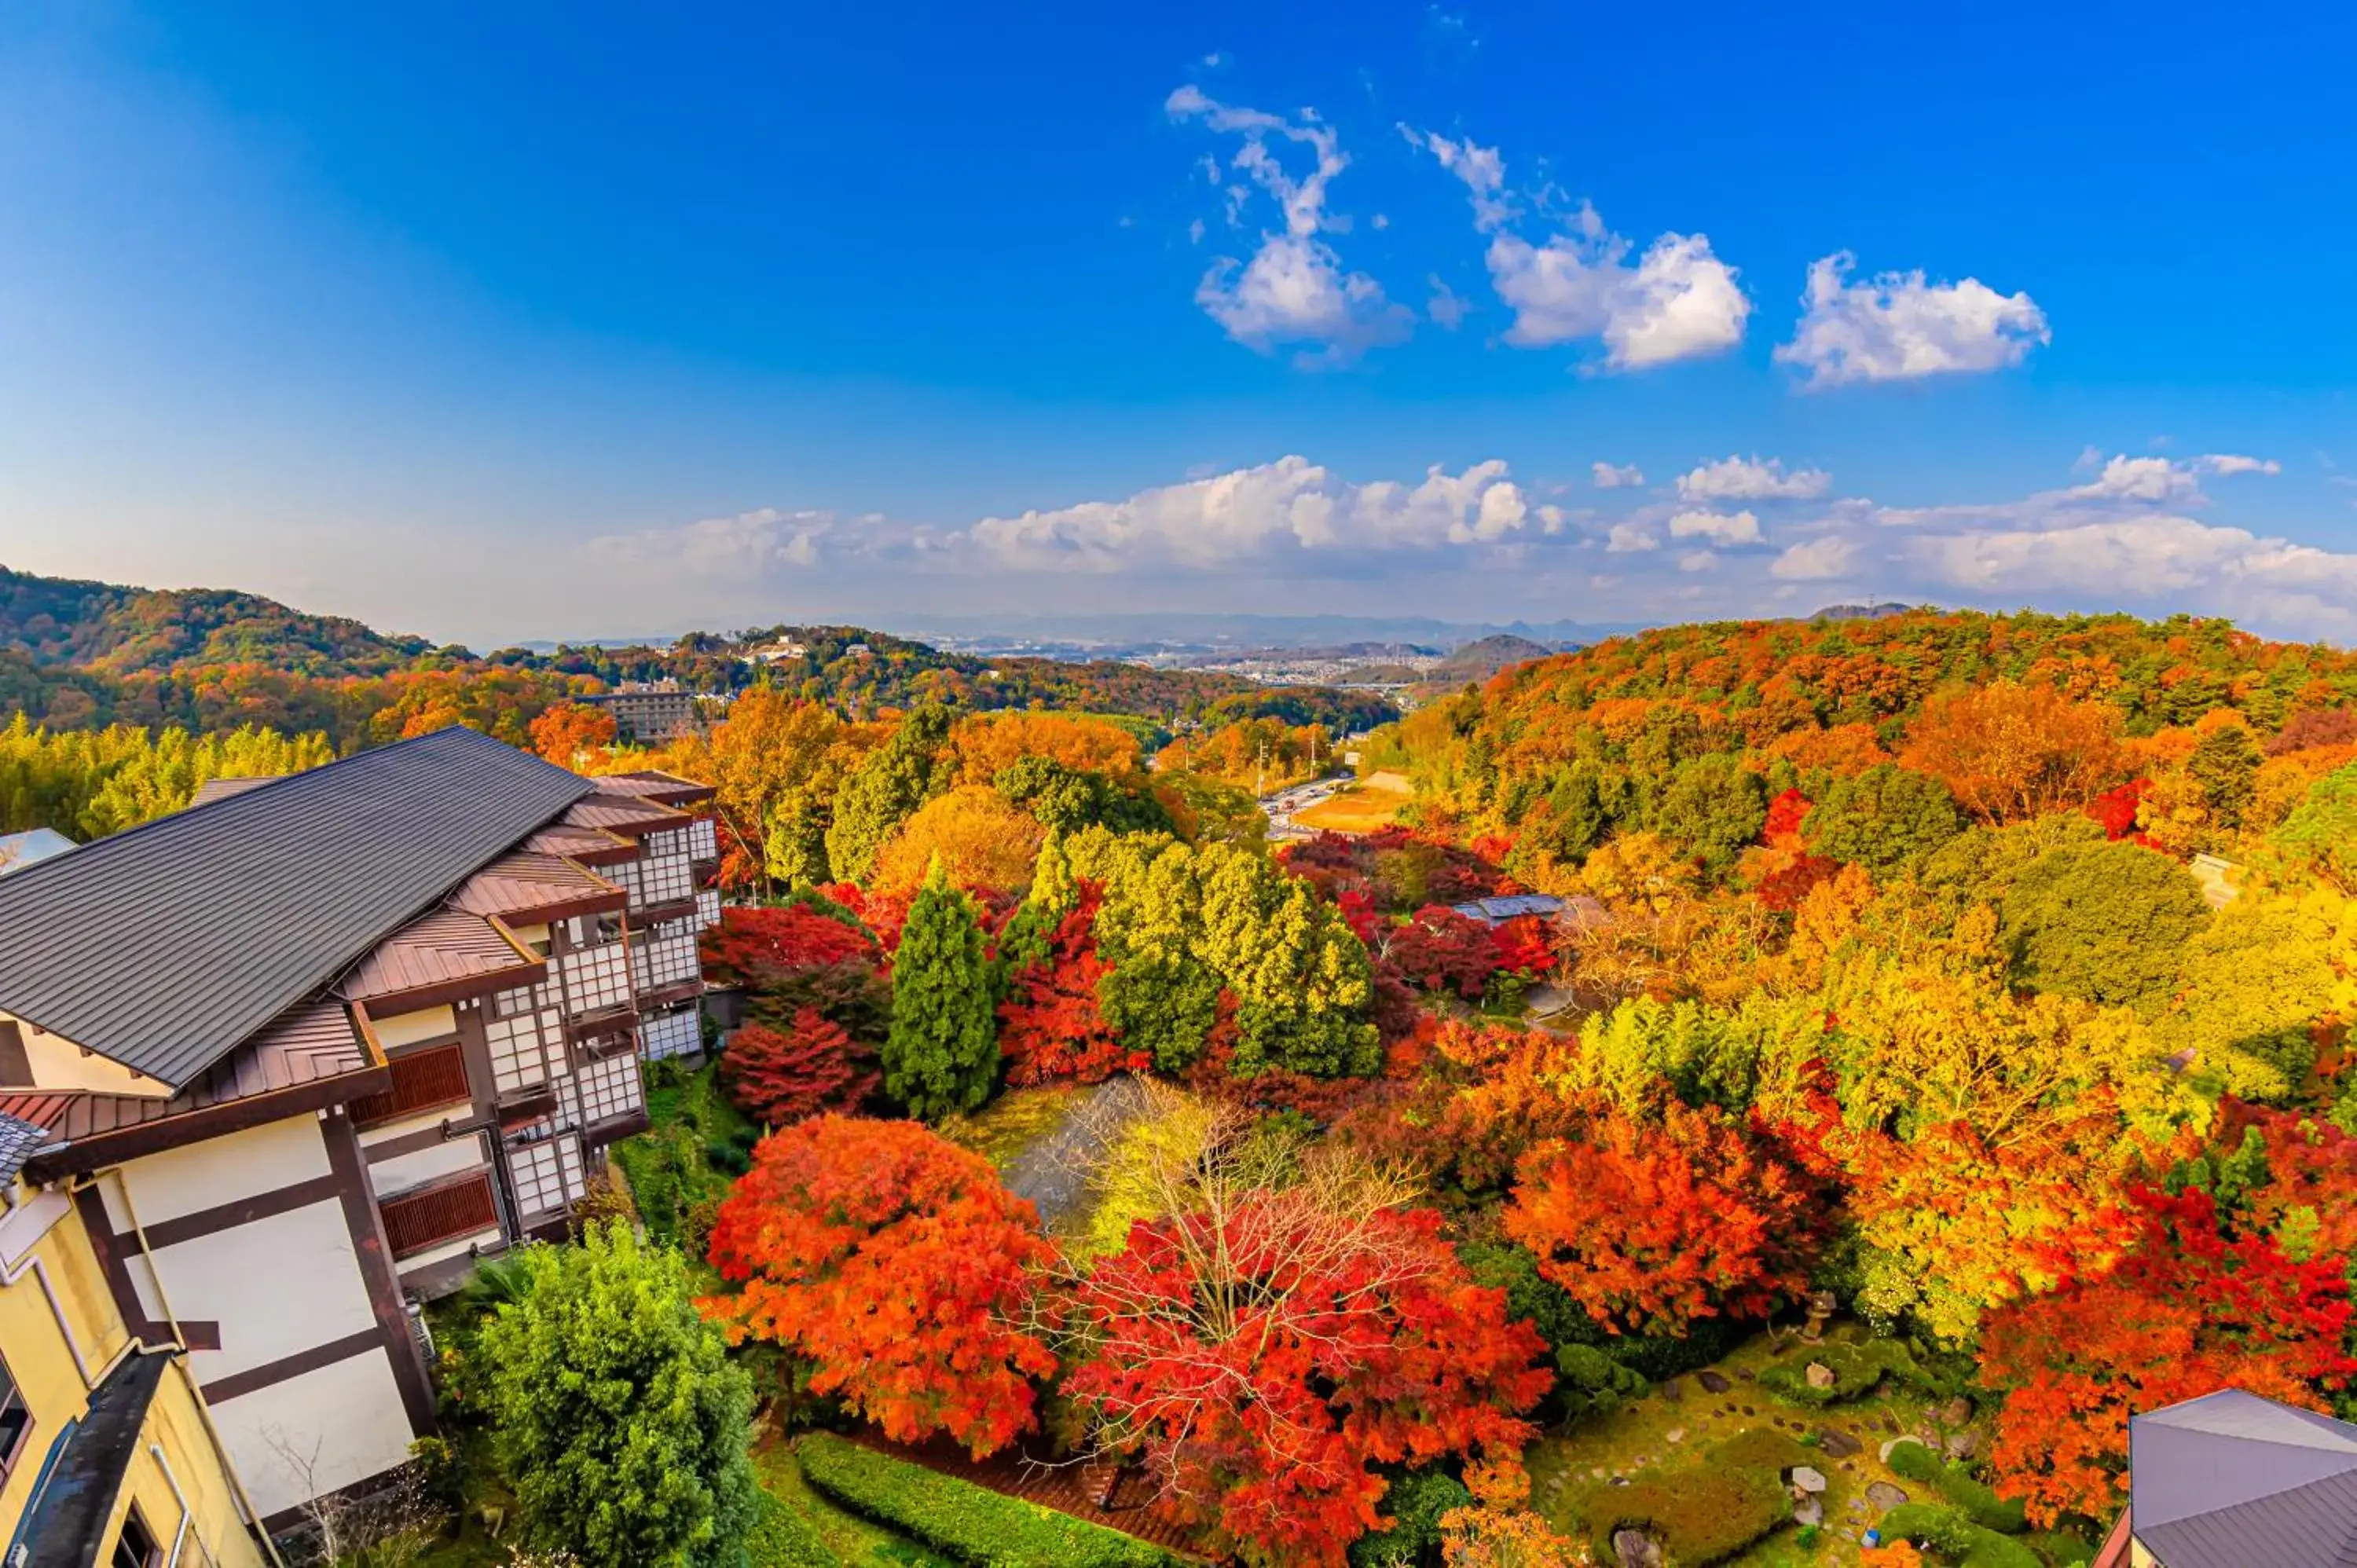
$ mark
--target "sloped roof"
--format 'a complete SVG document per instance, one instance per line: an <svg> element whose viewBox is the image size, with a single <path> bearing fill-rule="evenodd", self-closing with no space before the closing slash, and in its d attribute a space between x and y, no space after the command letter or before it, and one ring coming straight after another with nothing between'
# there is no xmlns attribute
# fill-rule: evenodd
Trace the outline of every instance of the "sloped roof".
<svg viewBox="0 0 2357 1568"><path fill-rule="evenodd" d="M179 1090L292 1005L325 986L387 935L433 906L476 869L592 791L589 781L470 730L455 726L329 764L157 820L0 879L0 1007Z"/></svg>
<svg viewBox="0 0 2357 1568"><path fill-rule="evenodd" d="M2136 1538L2168 1568L2243 1568L2264 1563L2274 1568L2357 1568L2357 1427L2232 1388L2132 1419L2130 1426L2133 1527Z"/></svg>
<svg viewBox="0 0 2357 1568"><path fill-rule="evenodd" d="M191 796L190 808L210 804L275 781L281 775L216 778L199 785Z"/></svg>

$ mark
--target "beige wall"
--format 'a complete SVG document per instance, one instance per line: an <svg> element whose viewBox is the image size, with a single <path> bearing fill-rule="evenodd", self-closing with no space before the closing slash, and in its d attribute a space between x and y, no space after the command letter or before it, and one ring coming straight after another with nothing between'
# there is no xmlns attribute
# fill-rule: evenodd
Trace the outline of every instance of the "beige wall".
<svg viewBox="0 0 2357 1568"><path fill-rule="evenodd" d="M88 1051L75 1042L7 1013L0 1012L0 1022L16 1022L35 1086L44 1090L81 1090L115 1095L159 1099L168 1098L172 1090L160 1081L135 1072L109 1058Z"/></svg>

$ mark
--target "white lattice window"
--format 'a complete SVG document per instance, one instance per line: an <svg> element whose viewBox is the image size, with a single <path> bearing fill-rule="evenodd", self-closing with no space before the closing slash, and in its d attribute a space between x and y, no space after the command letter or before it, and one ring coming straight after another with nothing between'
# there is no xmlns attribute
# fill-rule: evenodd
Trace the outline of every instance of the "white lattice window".
<svg viewBox="0 0 2357 1568"><path fill-rule="evenodd" d="M651 927L644 938L634 940L631 945L633 973L640 991L653 990L699 979L702 971L692 922L677 921Z"/></svg>
<svg viewBox="0 0 2357 1568"><path fill-rule="evenodd" d="M699 929L710 929L719 924L721 910L721 897L717 889L708 888L698 892L696 922Z"/></svg>
<svg viewBox="0 0 2357 1568"><path fill-rule="evenodd" d="M640 861L633 860L601 868L601 874L625 890L630 906L636 907L642 904L640 871Z"/></svg>
<svg viewBox="0 0 2357 1568"><path fill-rule="evenodd" d="M568 1012L575 1017L631 1004L630 951L624 943L611 942L567 952L558 962Z"/></svg>
<svg viewBox="0 0 2357 1568"><path fill-rule="evenodd" d="M632 886L631 903L634 908L667 905L691 898L695 891L694 867L684 854L673 852L658 854L650 849L634 866L638 875Z"/></svg>
<svg viewBox="0 0 2357 1568"><path fill-rule="evenodd" d="M644 1104L638 1058L628 1053L584 1065L575 1076L571 1090L571 1103L577 1124L589 1127L637 1111Z"/></svg>
<svg viewBox="0 0 2357 1568"><path fill-rule="evenodd" d="M698 818L688 828L688 854L692 861L706 864L715 863L719 859L716 824L711 818Z"/></svg>
<svg viewBox="0 0 2357 1568"><path fill-rule="evenodd" d="M578 1136L568 1132L534 1143L510 1145L509 1158L519 1209L526 1217L534 1217L565 1208L587 1191Z"/></svg>
<svg viewBox="0 0 2357 1568"><path fill-rule="evenodd" d="M692 1005L647 1014L642 1017L640 1033L641 1049L649 1061L693 1054L702 1049L702 1035L698 1009Z"/></svg>
<svg viewBox="0 0 2357 1568"><path fill-rule="evenodd" d="M551 996L541 987L522 987L495 994L483 1015L496 1090L504 1093L536 1086L565 1072L561 1019Z"/></svg>

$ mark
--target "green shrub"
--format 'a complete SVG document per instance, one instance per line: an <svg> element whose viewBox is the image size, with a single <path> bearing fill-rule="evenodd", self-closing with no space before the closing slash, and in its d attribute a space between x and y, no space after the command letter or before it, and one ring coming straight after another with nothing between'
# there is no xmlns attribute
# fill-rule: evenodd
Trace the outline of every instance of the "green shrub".
<svg viewBox="0 0 2357 1568"><path fill-rule="evenodd" d="M1658 1539L1668 1559L1688 1568L1723 1562L1775 1530L1791 1517L1791 1503L1775 1470L1748 1466L1704 1465L1670 1471L1649 1471L1631 1477L1626 1486L1595 1486L1583 1494L1577 1507L1600 1561L1613 1561L1611 1536L1623 1528L1641 1528Z"/></svg>
<svg viewBox="0 0 2357 1568"><path fill-rule="evenodd" d="M2079 1568L2093 1562L2095 1552L2094 1546L2079 1535L2060 1530L2032 1532L2024 1538L2025 1542L2036 1552L2041 1562L2054 1568Z"/></svg>
<svg viewBox="0 0 2357 1568"><path fill-rule="evenodd" d="M1885 1541L1905 1538L1923 1545L1957 1568L2045 1568L2037 1554L2021 1542L1974 1523L1961 1509L1946 1506L1910 1502L1889 1510L1878 1523Z"/></svg>
<svg viewBox="0 0 2357 1568"><path fill-rule="evenodd" d="M746 1539L747 1568L841 1568L841 1560L826 1544L808 1520L783 1501L765 1492L760 1497L755 1524Z"/></svg>
<svg viewBox="0 0 2357 1568"><path fill-rule="evenodd" d="M1609 1412L1628 1401L1643 1396L1649 1386L1644 1379L1596 1347L1572 1343L1558 1348L1555 1359L1560 1376L1557 1392L1561 1396L1566 1414L1574 1417Z"/></svg>
<svg viewBox="0 0 2357 1568"><path fill-rule="evenodd" d="M1089 1522L872 1451L830 1434L815 1434L802 1440L797 1451L804 1475L821 1492L855 1511L882 1522L974 1568L1179 1568L1183 1561L1156 1546Z"/></svg>
<svg viewBox="0 0 2357 1568"><path fill-rule="evenodd" d="M1921 1443L1900 1443L1891 1452L1889 1467L1903 1477L1932 1486L1979 1526L2010 1535L2022 1534L2028 1527L2023 1506L2019 1500L2002 1498L1959 1464L1943 1460Z"/></svg>
<svg viewBox="0 0 2357 1568"><path fill-rule="evenodd" d="M729 1138L713 1138L705 1144L705 1150L707 1163L716 1170L733 1177L744 1176L750 1169L750 1158L748 1151Z"/></svg>
<svg viewBox="0 0 2357 1568"><path fill-rule="evenodd" d="M1427 1562L1437 1562L1441 1536L1438 1520L1453 1509L1471 1506L1474 1498L1462 1482L1441 1469L1424 1469L1412 1472L1393 1481L1381 1501L1381 1509L1394 1520L1390 1529L1365 1536L1351 1543L1347 1552L1351 1568L1419 1568Z"/></svg>
<svg viewBox="0 0 2357 1568"><path fill-rule="evenodd" d="M1927 1380L1907 1347L1899 1341L1876 1339L1859 1345L1830 1341L1813 1347L1803 1347L1790 1359L1763 1369L1757 1377L1760 1386L1788 1402L1818 1409L1864 1397L1877 1388L1887 1374L1911 1387L1922 1388ZM1805 1372L1812 1362L1824 1365L1835 1376L1831 1387L1820 1388L1809 1384Z"/></svg>

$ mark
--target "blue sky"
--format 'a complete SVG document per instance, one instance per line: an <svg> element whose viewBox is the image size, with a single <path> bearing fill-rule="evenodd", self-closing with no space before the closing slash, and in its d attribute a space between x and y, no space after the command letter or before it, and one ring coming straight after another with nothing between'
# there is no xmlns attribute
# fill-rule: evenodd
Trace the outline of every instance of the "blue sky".
<svg viewBox="0 0 2357 1568"><path fill-rule="evenodd" d="M1851 17L1706 5L1665 12L1465 5L725 8L660 18L641 7L18 3L0 11L0 563L144 583L229 585L475 643L825 617L1187 609L1616 620L1795 611L1868 594L1977 605L2214 610L2267 631L2357 640L2357 320L2349 284L2357 137L2344 108L2357 24L2332 11L1999 6Z"/></svg>

